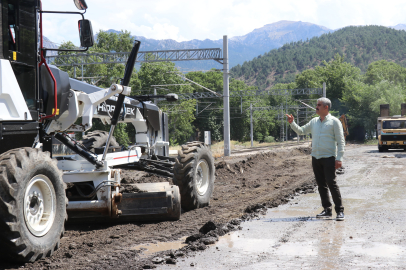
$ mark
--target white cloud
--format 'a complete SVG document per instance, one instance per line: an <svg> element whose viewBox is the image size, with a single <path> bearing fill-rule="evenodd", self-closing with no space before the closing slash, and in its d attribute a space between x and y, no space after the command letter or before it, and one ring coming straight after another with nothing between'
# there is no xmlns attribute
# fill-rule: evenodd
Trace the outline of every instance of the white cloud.
<svg viewBox="0 0 406 270"><path fill-rule="evenodd" d="M271 0L209 0L201 1L179 0L155 0L145 1L123 0L86 0L89 8L85 16L92 21L94 31L111 29L131 31L132 34L158 39L174 39L178 41L197 39L221 39L226 33L229 37L245 35L256 28L282 20L302 21L319 24L335 30L348 25L368 25L372 24L390 26L405 22L406 6L404 0L393 0L389 2L365 0L285 0L281 1ZM76 26L75 20L68 19L69 15L56 15L60 18L47 19L45 33L52 40L58 42L77 37L77 30L73 30ZM43 0L44 10L76 10L71 0ZM74 27L68 27L71 22Z"/></svg>

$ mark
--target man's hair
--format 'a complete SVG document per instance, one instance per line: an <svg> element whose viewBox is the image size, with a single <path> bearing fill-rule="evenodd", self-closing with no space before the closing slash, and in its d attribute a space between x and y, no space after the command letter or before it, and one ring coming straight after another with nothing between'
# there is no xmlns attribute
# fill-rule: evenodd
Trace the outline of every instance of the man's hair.
<svg viewBox="0 0 406 270"><path fill-rule="evenodd" d="M319 101L323 103L324 106L328 106L328 110L330 111L331 107L331 103L330 99L326 98L327 97L323 97L321 98L320 98L316 101L320 102Z"/></svg>

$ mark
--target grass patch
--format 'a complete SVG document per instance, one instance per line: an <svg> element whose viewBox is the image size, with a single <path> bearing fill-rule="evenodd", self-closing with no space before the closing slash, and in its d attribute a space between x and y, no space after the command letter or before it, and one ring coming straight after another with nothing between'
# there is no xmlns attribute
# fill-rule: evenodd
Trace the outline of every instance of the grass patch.
<svg viewBox="0 0 406 270"><path fill-rule="evenodd" d="M378 145L378 139L367 139L369 140L365 140L364 143L366 145Z"/></svg>

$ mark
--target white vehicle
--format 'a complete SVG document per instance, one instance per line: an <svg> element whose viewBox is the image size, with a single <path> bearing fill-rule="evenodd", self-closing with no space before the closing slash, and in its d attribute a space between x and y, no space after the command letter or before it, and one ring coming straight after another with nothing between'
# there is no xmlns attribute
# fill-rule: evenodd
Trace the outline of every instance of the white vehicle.
<svg viewBox="0 0 406 270"><path fill-rule="evenodd" d="M84 19L83 10L88 9L84 0L74 0L75 5L83 12L65 12L43 11L41 0L1 0L2 19L1 24L0 75L0 250L10 258L19 261L33 261L51 255L58 247L68 215L70 219L80 218L105 219L179 219L182 207L185 211L208 205L214 187L214 162L209 148L199 142L193 142L183 146L177 158L169 157L168 116L149 100L153 98L165 98L169 101L177 100L175 93L162 96L129 96L132 90L128 86L141 42L136 41L126 66L124 77L120 84L112 84L108 89L102 89L69 78L67 73L46 64L44 54L48 49L42 46L42 13L64 13L80 15L79 26L81 45L85 50L93 45L93 35L90 21ZM124 186L121 182L120 172L123 167L148 171L173 177L175 186L166 182L137 184L132 188L140 192L127 193L121 192ZM136 130L135 144L126 149L117 146L112 135L118 122L132 123ZM76 141L67 133L88 131L92 126L93 117L100 118L103 123L111 125L110 132L90 132L81 143ZM54 137L73 151L73 155L52 157L52 141ZM74 124L81 117L81 124Z"/></svg>

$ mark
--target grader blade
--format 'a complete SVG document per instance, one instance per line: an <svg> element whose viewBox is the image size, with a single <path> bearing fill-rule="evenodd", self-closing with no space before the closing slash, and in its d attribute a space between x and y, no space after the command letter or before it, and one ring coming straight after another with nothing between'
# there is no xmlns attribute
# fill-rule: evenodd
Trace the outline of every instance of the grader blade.
<svg viewBox="0 0 406 270"><path fill-rule="evenodd" d="M180 195L178 186L171 185L167 182L162 182L160 183L152 183L132 184L123 186L125 191L123 191L121 201L117 204L114 199L112 202L112 211L114 214L114 210L116 207L119 220L120 219L143 220L179 220L181 212ZM134 191L131 193L124 193L129 191Z"/></svg>

